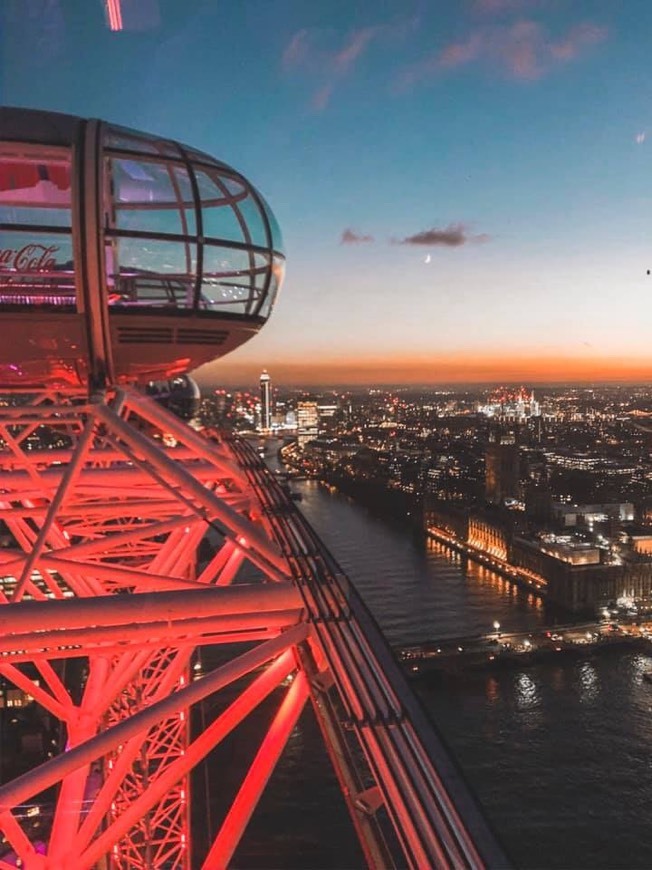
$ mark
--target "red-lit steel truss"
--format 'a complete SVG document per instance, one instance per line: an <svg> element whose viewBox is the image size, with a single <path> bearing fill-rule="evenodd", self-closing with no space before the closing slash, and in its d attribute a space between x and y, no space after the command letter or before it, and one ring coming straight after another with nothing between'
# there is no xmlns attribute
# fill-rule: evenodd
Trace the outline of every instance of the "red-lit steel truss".
<svg viewBox="0 0 652 870"><path fill-rule="evenodd" d="M0 516L5 525L0 558L0 673L6 705L8 687L16 687L34 699L50 736L30 770L13 769L13 759L3 759L4 784L0 785L0 867L55 868L214 868L227 866L306 703L310 699L370 866L454 867L505 866L505 862L450 759L405 682L368 611L315 534L247 444L197 432L137 391L111 391L92 397L33 392L0 406ZM206 854L195 854L190 841L190 772L265 699L272 699L277 709ZM225 689L229 697L203 727L191 723L192 707ZM223 663L206 674L197 670L197 649L222 644ZM193 812L203 812L197 795Z"/></svg>
<svg viewBox="0 0 652 870"><path fill-rule="evenodd" d="M119 31L123 29L121 4L120 0L105 0L108 23L110 30L115 31Z"/></svg>

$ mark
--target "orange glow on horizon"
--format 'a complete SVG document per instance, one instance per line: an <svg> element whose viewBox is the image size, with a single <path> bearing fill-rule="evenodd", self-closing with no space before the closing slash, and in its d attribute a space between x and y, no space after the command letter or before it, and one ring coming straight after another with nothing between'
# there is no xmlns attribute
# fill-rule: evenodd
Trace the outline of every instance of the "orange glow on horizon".
<svg viewBox="0 0 652 870"><path fill-rule="evenodd" d="M471 355L460 354L437 357L395 357L367 359L353 358L349 360L341 358L311 362L295 359L250 361L221 360L200 369L197 379L200 383L242 383L256 380L264 368L269 369L275 382L302 385L332 384L353 385L380 384L431 384L517 382L540 383L621 381L626 382L652 382L652 358L544 356L502 356L476 353Z"/></svg>

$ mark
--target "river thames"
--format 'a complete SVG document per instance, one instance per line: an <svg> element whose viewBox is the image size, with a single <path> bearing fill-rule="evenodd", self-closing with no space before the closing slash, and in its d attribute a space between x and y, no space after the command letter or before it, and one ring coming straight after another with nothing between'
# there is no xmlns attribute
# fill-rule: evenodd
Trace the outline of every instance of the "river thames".
<svg viewBox="0 0 652 870"><path fill-rule="evenodd" d="M614 651L602 655L495 671L462 671L418 688L424 704L451 747L506 850L517 868L646 868L652 865L652 685L642 679L652 662L647 655ZM551 618L539 600L483 568L464 562L434 542L423 543L409 530L377 517L341 494L313 481L300 481L291 485L302 497L299 506L356 586L392 644L411 644L422 640L490 632L495 620L507 631L535 629ZM238 867L328 868L363 867L363 862L310 710L292 736L285 757L273 777L234 863ZM227 751L239 752L242 736ZM210 765L210 780L218 775L216 766Z"/></svg>

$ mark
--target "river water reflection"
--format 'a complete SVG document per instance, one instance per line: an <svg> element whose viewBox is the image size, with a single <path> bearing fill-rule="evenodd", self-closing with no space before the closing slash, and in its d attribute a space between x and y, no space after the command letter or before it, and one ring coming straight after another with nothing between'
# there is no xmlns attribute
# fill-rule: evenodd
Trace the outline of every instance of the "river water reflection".
<svg viewBox="0 0 652 870"><path fill-rule="evenodd" d="M419 540L407 529L375 516L346 497L314 481L294 482L292 487L302 494L301 508L341 565L354 582L391 643L409 643L434 638L466 636L491 632L494 620L507 630L529 630L544 624L544 608L539 598L512 585L500 576L453 553L436 542Z"/></svg>
<svg viewBox="0 0 652 870"><path fill-rule="evenodd" d="M516 866L526 868L643 868L652 866L652 687L642 676L652 663L646 655L609 652L596 657L493 672L465 671L419 689L422 699L448 741ZM546 621L542 602L483 568L465 563L436 544L424 544L407 531L375 516L342 495L310 480L291 484L302 497L300 507L359 590L392 643L415 643L423 639L487 633L497 619L506 630L532 630ZM253 840L241 852L239 866L318 867L362 866L314 725L304 719L291 744L288 759L276 774L256 820ZM304 821L298 851L277 834L266 857L258 854L255 846L284 815Z"/></svg>

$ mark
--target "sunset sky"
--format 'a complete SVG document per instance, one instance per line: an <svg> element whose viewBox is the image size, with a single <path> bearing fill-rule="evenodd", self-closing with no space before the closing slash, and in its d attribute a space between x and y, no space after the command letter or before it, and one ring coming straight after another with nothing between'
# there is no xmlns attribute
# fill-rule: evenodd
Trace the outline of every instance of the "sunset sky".
<svg viewBox="0 0 652 870"><path fill-rule="evenodd" d="M652 4L647 0L201 0L122 0L124 31L111 33L101 0L3 0L0 6L1 102L99 117L180 139L212 153L244 172L269 199L283 230L288 261L287 280L268 326L245 347L200 373L203 383L247 383L268 367L276 383L419 382L598 379L652 380L652 217Z"/></svg>

